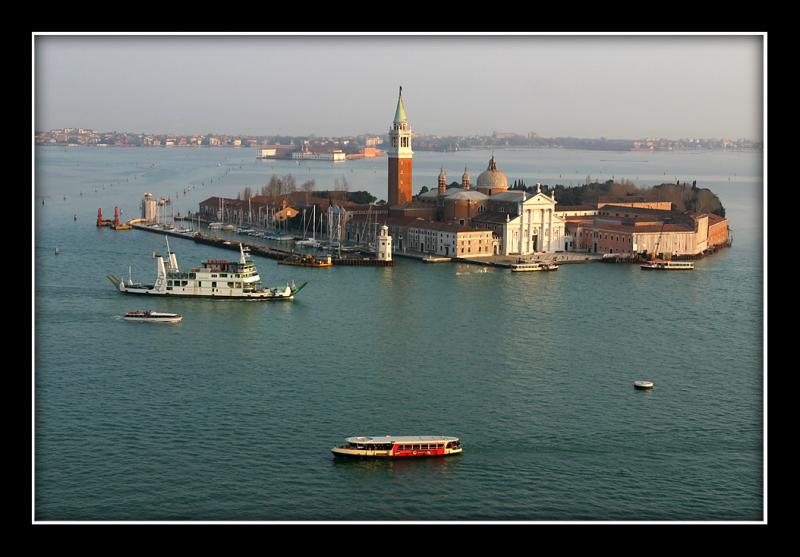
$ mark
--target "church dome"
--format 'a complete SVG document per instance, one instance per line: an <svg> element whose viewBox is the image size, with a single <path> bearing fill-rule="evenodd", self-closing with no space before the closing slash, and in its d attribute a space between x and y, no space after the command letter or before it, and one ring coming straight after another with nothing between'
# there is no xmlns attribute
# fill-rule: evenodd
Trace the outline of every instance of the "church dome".
<svg viewBox="0 0 800 557"><path fill-rule="evenodd" d="M448 194L445 199L445 202L460 200L466 200L481 201L489 199L489 196L474 190L467 190L460 188L451 188L451 190L459 190Z"/></svg>
<svg viewBox="0 0 800 557"><path fill-rule="evenodd" d="M480 174L477 180L477 188L498 189L508 189L508 179L505 173L498 171L494 157L492 156L487 170Z"/></svg>

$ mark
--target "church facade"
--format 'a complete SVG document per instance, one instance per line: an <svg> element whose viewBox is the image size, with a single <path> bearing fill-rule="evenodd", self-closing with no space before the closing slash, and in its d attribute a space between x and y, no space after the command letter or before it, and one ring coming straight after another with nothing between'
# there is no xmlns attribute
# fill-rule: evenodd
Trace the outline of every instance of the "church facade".
<svg viewBox="0 0 800 557"><path fill-rule="evenodd" d="M551 253L565 250L565 222L556 212L556 199L541 192L537 185L537 193L530 196L525 191L513 190L489 196L489 210L471 219L472 227L491 229L498 240L495 255L515 255L526 256L539 252Z"/></svg>

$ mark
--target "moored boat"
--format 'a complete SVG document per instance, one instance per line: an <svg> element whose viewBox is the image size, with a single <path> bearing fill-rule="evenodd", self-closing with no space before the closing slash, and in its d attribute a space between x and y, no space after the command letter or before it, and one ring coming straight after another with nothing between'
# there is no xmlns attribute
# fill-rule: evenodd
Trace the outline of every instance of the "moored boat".
<svg viewBox="0 0 800 557"><path fill-rule="evenodd" d="M159 322L174 323L182 321L182 316L175 313L171 313L148 311L130 311L123 318L130 321L149 322Z"/></svg>
<svg viewBox="0 0 800 557"><path fill-rule="evenodd" d="M650 381L642 380L636 380L638 381L634 381L634 387L637 389L644 390L651 389L654 387L654 383Z"/></svg>
<svg viewBox="0 0 800 557"><path fill-rule="evenodd" d="M640 267L644 270L694 270L694 263L690 261L653 260L652 260L641 263Z"/></svg>
<svg viewBox="0 0 800 557"><path fill-rule="evenodd" d="M560 265L553 263L531 262L533 263L517 263L511 265L511 272L523 272L546 271L557 271Z"/></svg>
<svg viewBox="0 0 800 557"><path fill-rule="evenodd" d="M451 436L388 436L372 437L363 436L346 438L346 444L331 449L334 455L340 457L371 458L413 458L449 456L459 454L463 451L460 438Z"/></svg>
<svg viewBox="0 0 800 557"><path fill-rule="evenodd" d="M306 239L304 240L297 240L294 244L301 246L305 246L314 248L318 248L321 246L321 242L317 240L313 239Z"/></svg>
<svg viewBox="0 0 800 557"><path fill-rule="evenodd" d="M320 268L321 267L332 267L333 265L332 257L329 255L320 257L312 255L294 255L278 261L278 264L295 266L314 267Z"/></svg>

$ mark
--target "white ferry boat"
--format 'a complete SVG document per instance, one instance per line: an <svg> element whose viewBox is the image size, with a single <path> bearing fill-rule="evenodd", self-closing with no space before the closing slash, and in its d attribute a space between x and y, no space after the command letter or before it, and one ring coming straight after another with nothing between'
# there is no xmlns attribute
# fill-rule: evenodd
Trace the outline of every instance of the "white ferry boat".
<svg viewBox="0 0 800 557"><path fill-rule="evenodd" d="M174 323L179 322L183 319L181 315L173 313L169 313L149 311L133 311L128 313L122 318L129 321L150 322L159 322Z"/></svg>
<svg viewBox="0 0 800 557"><path fill-rule="evenodd" d="M165 266L163 255L155 255L157 276L154 284L134 283L130 277L127 283L119 277L112 274L108 275L109 280L123 293L167 296L200 297L255 300L291 300L307 283L297 286L293 283L284 287L268 288L263 287L257 270L250 258L249 251L240 245L240 259L236 261L210 259L203 262L201 267L192 268L187 272L181 271L178 266L176 254L170 251L167 238L168 261Z"/></svg>
<svg viewBox="0 0 800 557"><path fill-rule="evenodd" d="M546 271L557 271L560 266L554 263L548 263L535 262L531 263L517 263L511 265L511 272L523 272Z"/></svg>
<svg viewBox="0 0 800 557"><path fill-rule="evenodd" d="M690 261L680 261L658 260L653 260L641 264L640 267L645 270L694 270L694 263Z"/></svg>
<svg viewBox="0 0 800 557"><path fill-rule="evenodd" d="M346 438L346 444L330 449L336 457L374 458L411 458L449 456L461 453L463 449L459 438L448 436L387 436L380 437L352 437Z"/></svg>

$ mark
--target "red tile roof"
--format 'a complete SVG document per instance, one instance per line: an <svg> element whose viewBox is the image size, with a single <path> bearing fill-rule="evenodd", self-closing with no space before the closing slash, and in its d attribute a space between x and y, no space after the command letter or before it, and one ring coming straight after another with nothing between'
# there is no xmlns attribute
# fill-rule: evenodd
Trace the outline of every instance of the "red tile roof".
<svg viewBox="0 0 800 557"><path fill-rule="evenodd" d="M574 205L570 206L566 205L557 205L555 211L556 213L564 211L578 211L597 210L596 206L586 205Z"/></svg>

